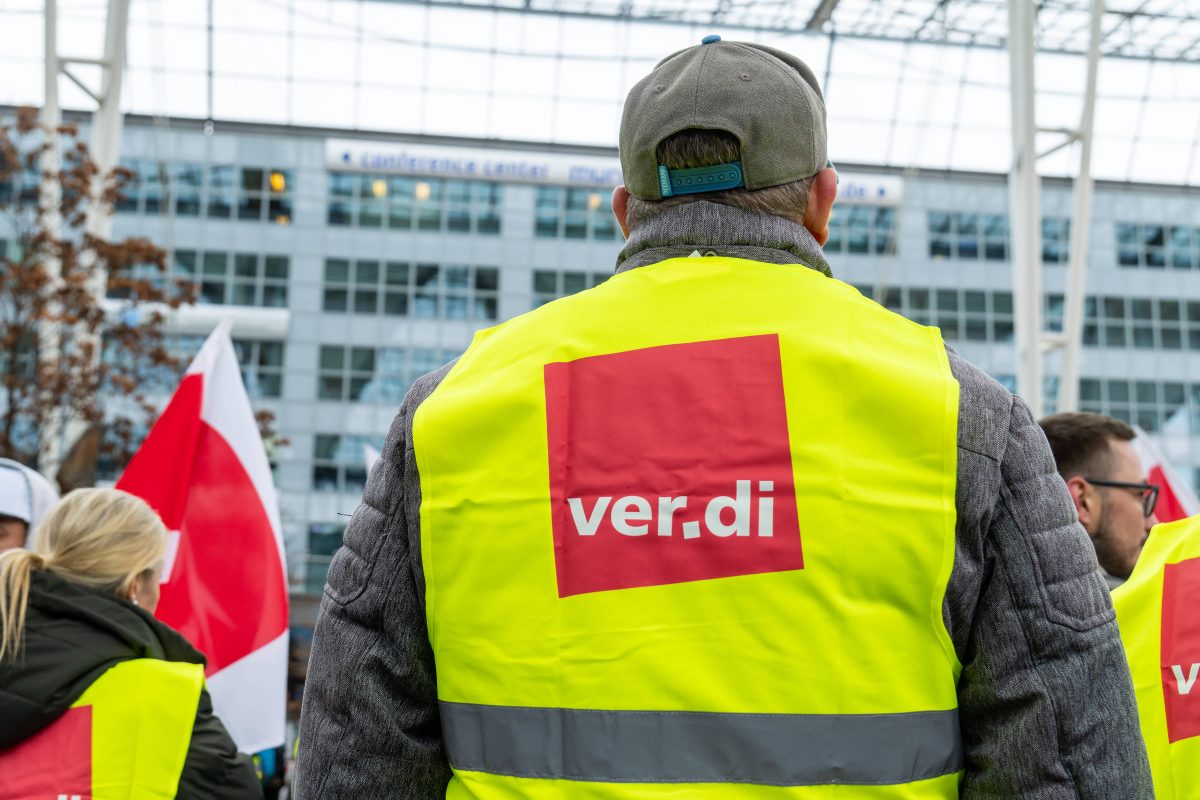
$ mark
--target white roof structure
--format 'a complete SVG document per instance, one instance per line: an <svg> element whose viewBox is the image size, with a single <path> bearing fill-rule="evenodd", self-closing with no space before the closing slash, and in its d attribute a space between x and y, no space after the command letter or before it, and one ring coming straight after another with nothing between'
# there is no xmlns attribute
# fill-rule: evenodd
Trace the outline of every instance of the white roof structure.
<svg viewBox="0 0 1200 800"><path fill-rule="evenodd" d="M995 0L439 0L134 0L131 6L124 109L145 114L589 145L614 146L623 95L661 57L710 33L759 41L799 54L824 78L829 106L831 156L835 162L994 172L1009 170L1011 147L1006 3ZM1099 179L1190 185L1200 183L1200 3L1195 0L1110 0L1104 13L1092 173ZM1089 13L1087 0L1044 0L1037 15L1037 117L1041 128L1071 128L1078 124L1083 95ZM0 25L7 46L0 53L0 104L41 103L42 80L41 0L0 0ZM93 58L104 34L105 0L59 0L60 51ZM1070 147L1038 164L1042 175L1072 175L1076 165ZM87 98L64 81L62 106L88 108ZM1061 137L1044 133L1046 149Z"/></svg>

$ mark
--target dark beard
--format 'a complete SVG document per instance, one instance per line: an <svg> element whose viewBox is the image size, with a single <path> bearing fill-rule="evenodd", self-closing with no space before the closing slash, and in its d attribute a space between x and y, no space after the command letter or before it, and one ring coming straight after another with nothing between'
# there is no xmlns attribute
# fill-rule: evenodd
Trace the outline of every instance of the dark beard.
<svg viewBox="0 0 1200 800"><path fill-rule="evenodd" d="M1116 545L1116 539L1111 528L1109 515L1102 513L1100 522L1092 541L1101 568L1113 576L1124 580L1129 578L1132 570L1128 567L1121 565L1120 560L1121 556Z"/></svg>

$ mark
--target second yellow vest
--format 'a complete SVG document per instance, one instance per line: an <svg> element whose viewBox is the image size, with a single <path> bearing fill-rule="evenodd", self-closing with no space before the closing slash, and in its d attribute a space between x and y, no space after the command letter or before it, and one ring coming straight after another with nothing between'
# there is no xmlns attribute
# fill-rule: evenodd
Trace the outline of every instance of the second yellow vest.
<svg viewBox="0 0 1200 800"><path fill-rule="evenodd" d="M1200 516L1154 527L1128 581L1113 591L1113 601L1134 684L1140 722L1153 775L1156 797L1160 800L1200 800L1200 588Z"/></svg>

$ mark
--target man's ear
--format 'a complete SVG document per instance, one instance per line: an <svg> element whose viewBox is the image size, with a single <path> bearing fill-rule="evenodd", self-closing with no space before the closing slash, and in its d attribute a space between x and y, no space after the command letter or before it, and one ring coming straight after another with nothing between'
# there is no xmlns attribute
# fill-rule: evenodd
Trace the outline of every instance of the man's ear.
<svg viewBox="0 0 1200 800"><path fill-rule="evenodd" d="M1075 506L1080 522L1090 535L1094 526L1098 519L1099 509L1099 497L1094 487L1081 477L1075 476L1065 481Z"/></svg>
<svg viewBox="0 0 1200 800"><path fill-rule="evenodd" d="M829 238L829 223L833 206L837 193L837 175L833 168L825 168L813 175L807 206L801 223L813 234L819 244L823 246Z"/></svg>
<svg viewBox="0 0 1200 800"><path fill-rule="evenodd" d="M623 185L619 185L613 190L612 201L612 206L613 212L625 238L629 237L629 227L627 223L627 217L628 201L630 196L628 191Z"/></svg>

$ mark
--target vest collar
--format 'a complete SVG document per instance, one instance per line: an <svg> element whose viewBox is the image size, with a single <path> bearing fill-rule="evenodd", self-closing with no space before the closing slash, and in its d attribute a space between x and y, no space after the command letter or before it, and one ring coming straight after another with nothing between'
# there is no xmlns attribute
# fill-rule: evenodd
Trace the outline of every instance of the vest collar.
<svg viewBox="0 0 1200 800"><path fill-rule="evenodd" d="M668 209L643 222L634 230L617 258L617 272L659 262L670 258L690 256L696 250L702 254L746 259L779 264L802 264L831 277L831 269L814 237L804 226L774 215L749 211L707 201L695 201Z"/></svg>

